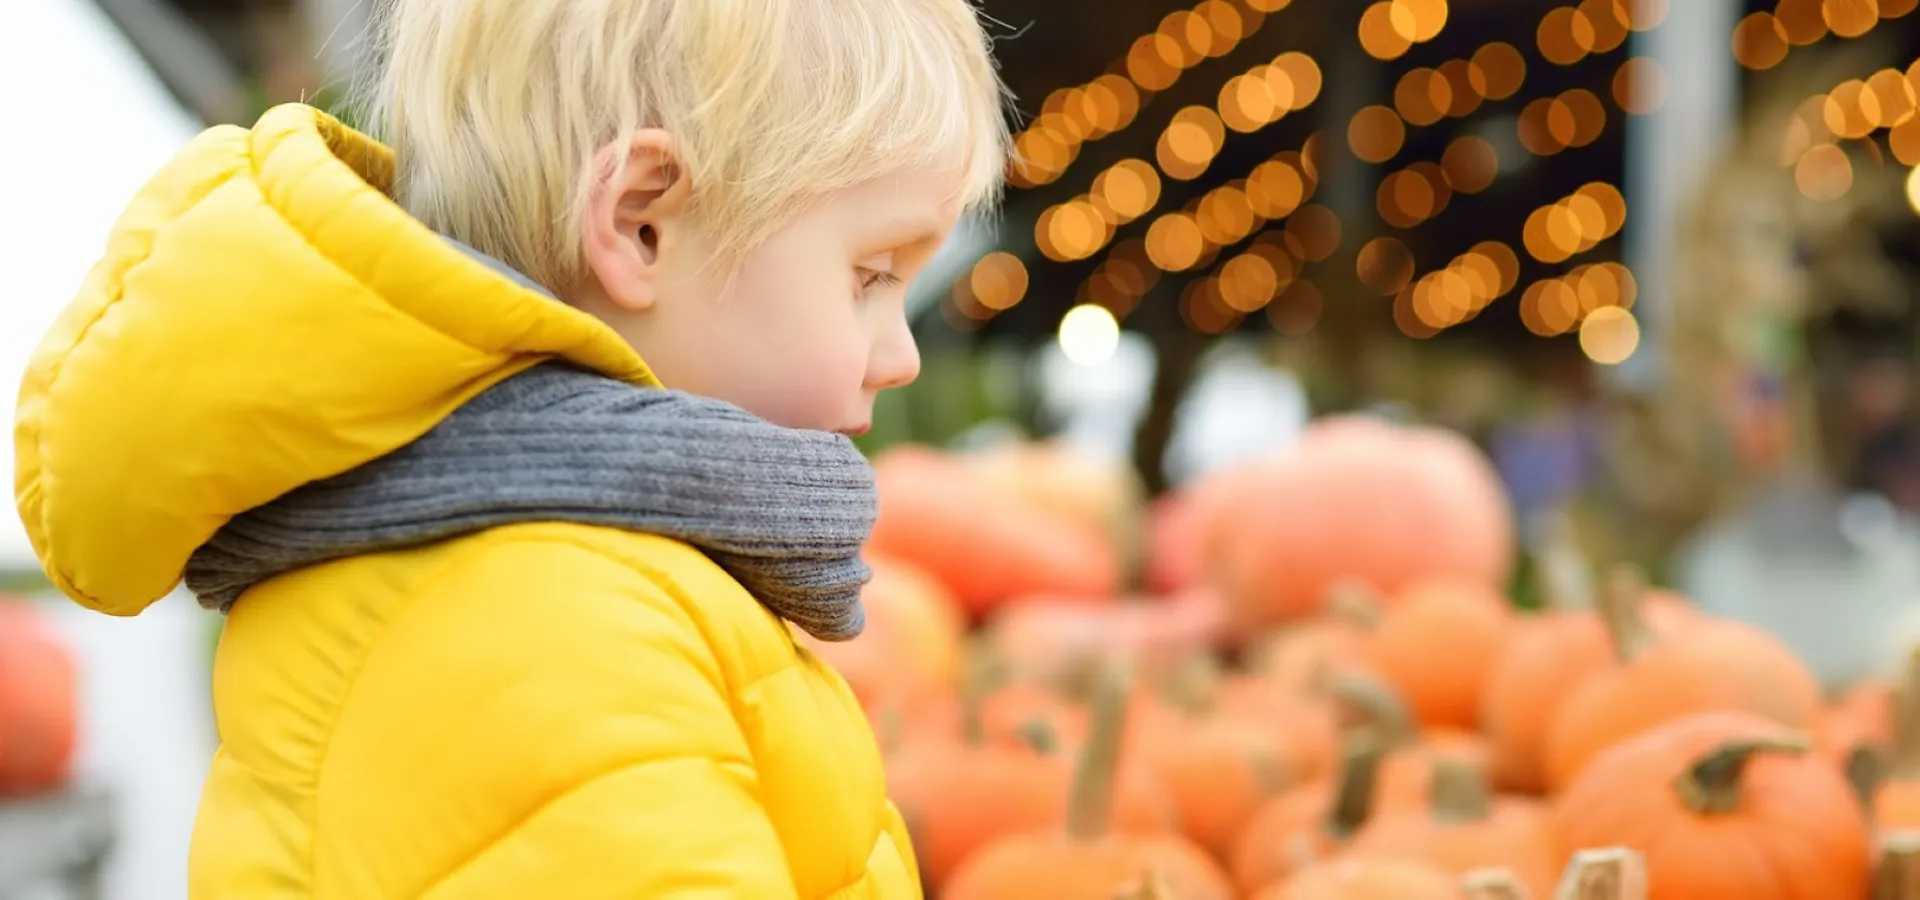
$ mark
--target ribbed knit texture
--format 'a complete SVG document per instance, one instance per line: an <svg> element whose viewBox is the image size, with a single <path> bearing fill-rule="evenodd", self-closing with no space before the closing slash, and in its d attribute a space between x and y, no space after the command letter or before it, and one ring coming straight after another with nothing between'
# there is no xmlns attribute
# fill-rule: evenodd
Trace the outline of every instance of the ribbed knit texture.
<svg viewBox="0 0 1920 900"><path fill-rule="evenodd" d="M859 554L875 520L876 504L872 469L845 436L777 427L729 404L676 391L639 388L557 363L546 363L509 379L476 397L411 445L340 476L308 485L230 521L188 562L186 584L206 606L227 611L246 589L275 575L329 560L431 543L513 523L560 521L622 528L677 539L699 548L774 612L822 640L851 640L865 624L858 593L870 575Z"/></svg>

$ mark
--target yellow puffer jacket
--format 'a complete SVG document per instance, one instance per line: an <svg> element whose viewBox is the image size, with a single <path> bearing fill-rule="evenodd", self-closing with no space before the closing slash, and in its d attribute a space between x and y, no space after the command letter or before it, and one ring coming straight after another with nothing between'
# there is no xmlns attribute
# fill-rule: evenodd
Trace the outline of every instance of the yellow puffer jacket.
<svg viewBox="0 0 1920 900"><path fill-rule="evenodd" d="M557 522L506 527L420 549L383 553L299 570L257 585L234 607L219 646L212 685L222 745L211 768L191 846L190 894L195 900L589 898L918 898L910 841L886 793L875 741L844 681L797 645L785 625L695 549L663 538ZM561 358L637 384L655 384L642 359L598 321L527 291L444 242L388 200L389 151L309 107L280 106L251 129L216 127L198 138L130 203L96 269L33 357L17 410L17 504L47 573L76 601L111 615L135 615L176 586L189 555L230 518L304 483L349 470L412 441L476 393L544 359Z"/></svg>

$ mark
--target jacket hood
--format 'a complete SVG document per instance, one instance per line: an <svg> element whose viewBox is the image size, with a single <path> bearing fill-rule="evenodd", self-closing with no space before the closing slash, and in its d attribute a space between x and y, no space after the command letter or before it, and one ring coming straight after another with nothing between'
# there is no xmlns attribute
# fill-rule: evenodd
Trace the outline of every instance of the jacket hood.
<svg viewBox="0 0 1920 900"><path fill-rule="evenodd" d="M112 615L135 615L176 587L191 554L231 519L307 483L345 472L407 445L481 391L544 360L558 358L630 383L658 386L641 358L607 326L514 280L437 235L390 200L391 151L314 108L295 104L273 108L251 130L225 125L204 131L137 194L112 230L105 253L34 353L23 381L16 414L15 501L36 554L54 584L78 603Z"/></svg>

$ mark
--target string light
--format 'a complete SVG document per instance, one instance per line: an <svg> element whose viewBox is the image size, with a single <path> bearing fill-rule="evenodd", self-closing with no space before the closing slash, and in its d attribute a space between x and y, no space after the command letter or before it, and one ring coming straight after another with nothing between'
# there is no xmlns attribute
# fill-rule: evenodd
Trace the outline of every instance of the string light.
<svg viewBox="0 0 1920 900"><path fill-rule="evenodd" d="M1082 304L1071 309L1061 318L1057 335L1058 344L1064 355L1073 363L1084 366L1097 366L1111 359L1118 347L1120 332L1119 324L1111 312L1104 307L1094 304Z"/></svg>

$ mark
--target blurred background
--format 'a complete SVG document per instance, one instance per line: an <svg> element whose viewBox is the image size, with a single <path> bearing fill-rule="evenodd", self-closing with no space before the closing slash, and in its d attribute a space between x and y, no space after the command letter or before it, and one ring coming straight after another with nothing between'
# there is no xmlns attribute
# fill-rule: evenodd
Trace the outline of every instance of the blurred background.
<svg viewBox="0 0 1920 900"><path fill-rule="evenodd" d="M1753 623L1786 643L1830 692L1894 678L1920 621L1920 22L1915 0L1110 0L1092 5L982 0L1017 108L1017 160L1003 210L961 228L910 296L925 367L919 383L884 397L866 442L893 497L931 491L933 458L999 485L1006 502L1092 522L1119 566L1114 580L952 584L954 616L984 626L1025 595L1179 596L1200 586L1223 593L1211 642L1231 664L1253 635L1308 615L1336 580L1356 577L1389 594L1415 575L1481 573L1522 609L1552 601L1536 562L1558 545L1595 565L1629 564L1713 615ZM0 308L0 367L11 380L92 259L124 199L201 126L249 122L271 104L307 100L351 118L343 89L364 67L365 0L11 0L0 12L0 74L10 90L0 239L10 290ZM49 601L0 631L0 794L0 897L61 896L59 884L127 900L183 897L186 835L213 735L204 682L218 623L181 596L137 621L107 620ZM47 597L16 522L0 520L0 594ZM73 722L73 757L4 750L10 739ZM947 527L924 503L891 515L891 547L921 547L900 529ZM904 563L942 574L939 551L898 549ZM1340 432L1357 412L1391 423L1391 432ZM1350 560L1310 571L1261 558ZM1150 600L1081 602L1130 611Z"/></svg>

